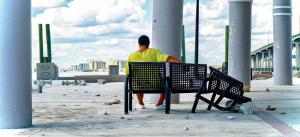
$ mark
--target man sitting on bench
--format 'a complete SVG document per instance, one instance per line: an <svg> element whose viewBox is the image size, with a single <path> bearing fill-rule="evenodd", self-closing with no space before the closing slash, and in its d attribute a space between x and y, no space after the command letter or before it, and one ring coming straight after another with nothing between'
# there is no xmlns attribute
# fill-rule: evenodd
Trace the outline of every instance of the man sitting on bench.
<svg viewBox="0 0 300 137"><path fill-rule="evenodd" d="M139 37L138 41L139 49L136 51L130 54L130 55L128 58L128 62L173 62L180 63L181 61L176 58L172 56L167 55L167 54L162 52L158 49L153 48L149 48L150 42L149 37L145 35L143 35ZM137 94L138 106L139 109L145 109L145 106L143 100L144 95L142 92L141 94ZM156 109L164 109L163 103L165 98L165 94L163 93L161 93L158 101L156 105ZM127 76L129 74L129 70L128 63L127 63L125 72L126 72Z"/></svg>

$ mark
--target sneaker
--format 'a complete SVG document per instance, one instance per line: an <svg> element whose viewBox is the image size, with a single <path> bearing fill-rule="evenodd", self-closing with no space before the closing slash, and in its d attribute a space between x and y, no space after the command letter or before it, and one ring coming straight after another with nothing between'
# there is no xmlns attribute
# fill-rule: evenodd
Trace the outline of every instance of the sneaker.
<svg viewBox="0 0 300 137"><path fill-rule="evenodd" d="M146 109L145 105L137 104L137 109Z"/></svg>
<svg viewBox="0 0 300 137"><path fill-rule="evenodd" d="M160 104L162 105L156 106L156 110L165 110L166 106L165 104Z"/></svg>

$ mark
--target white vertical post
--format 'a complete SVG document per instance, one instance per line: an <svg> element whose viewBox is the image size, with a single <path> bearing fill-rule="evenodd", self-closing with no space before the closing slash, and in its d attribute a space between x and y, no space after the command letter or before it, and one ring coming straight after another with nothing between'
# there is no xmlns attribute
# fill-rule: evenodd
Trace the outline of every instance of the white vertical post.
<svg viewBox="0 0 300 137"><path fill-rule="evenodd" d="M31 0L1 0L0 3L0 60L1 64L0 69L0 128L22 128L27 127L32 125L32 108L31 85L32 81L31 76L31 12Z"/></svg>
<svg viewBox="0 0 300 137"><path fill-rule="evenodd" d="M300 65L300 44L296 44L296 67L298 67L299 69Z"/></svg>

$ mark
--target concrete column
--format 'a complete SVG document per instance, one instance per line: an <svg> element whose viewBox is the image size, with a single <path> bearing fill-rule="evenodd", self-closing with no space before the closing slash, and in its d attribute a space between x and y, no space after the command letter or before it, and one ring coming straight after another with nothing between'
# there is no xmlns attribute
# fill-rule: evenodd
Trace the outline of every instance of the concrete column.
<svg viewBox="0 0 300 137"><path fill-rule="evenodd" d="M255 68L259 68L260 67L259 62L260 62L259 59L259 54L257 52L255 55L256 56L255 59L256 59L255 63L256 61Z"/></svg>
<svg viewBox="0 0 300 137"><path fill-rule="evenodd" d="M296 44L296 67L300 67L300 44Z"/></svg>
<svg viewBox="0 0 300 137"><path fill-rule="evenodd" d="M21 128L28 127L32 125L32 101L31 92L32 86L31 71L31 0L0 0L0 60L1 64L0 69L0 128Z"/></svg>
<svg viewBox="0 0 300 137"><path fill-rule="evenodd" d="M277 85L292 85L292 55L291 36L291 27L292 29L291 23L292 19L291 18L292 13L291 6L291 0L273 0L273 26L274 44L273 49L274 47L274 84Z"/></svg>
<svg viewBox="0 0 300 137"><path fill-rule="evenodd" d="M164 52L177 58L180 59L181 52L182 36L182 31L183 9L183 0L153 0L153 12L152 33L152 47L157 48ZM172 103L179 103L179 94L173 94L172 97Z"/></svg>
<svg viewBox="0 0 300 137"><path fill-rule="evenodd" d="M272 68L272 66L273 54L272 49L268 49L268 68Z"/></svg>
<svg viewBox="0 0 300 137"><path fill-rule="evenodd" d="M265 68L265 52L262 52L261 64L261 68Z"/></svg>
<svg viewBox="0 0 300 137"><path fill-rule="evenodd" d="M252 63L250 64L252 64L251 67L252 68L256 68L256 56L254 55L252 55L251 58Z"/></svg>
<svg viewBox="0 0 300 137"><path fill-rule="evenodd" d="M259 68L262 68L262 61L263 63L262 58L262 53L260 53L259 58Z"/></svg>
<svg viewBox="0 0 300 137"><path fill-rule="evenodd" d="M244 83L244 90L246 91L250 91L250 65L251 43L251 20L252 4L252 0L229 0L229 17L230 33L230 37L229 60L229 75L239 80Z"/></svg>

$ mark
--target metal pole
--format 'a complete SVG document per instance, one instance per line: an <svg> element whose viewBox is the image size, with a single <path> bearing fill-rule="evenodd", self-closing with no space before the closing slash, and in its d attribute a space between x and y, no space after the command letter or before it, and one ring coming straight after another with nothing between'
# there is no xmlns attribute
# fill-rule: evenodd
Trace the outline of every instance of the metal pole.
<svg viewBox="0 0 300 137"><path fill-rule="evenodd" d="M226 25L225 28L225 63L228 63L228 56L229 42L229 25Z"/></svg>
<svg viewBox="0 0 300 137"><path fill-rule="evenodd" d="M28 127L32 125L32 85L31 52L31 0L1 0L0 3L0 58L1 65L0 70L0 128L4 128L8 129L15 128L23 128Z"/></svg>
<svg viewBox="0 0 300 137"><path fill-rule="evenodd" d="M183 24L182 29L182 52L181 50L182 54L182 62L185 63L186 62L186 58L185 47L185 27Z"/></svg>
<svg viewBox="0 0 300 137"><path fill-rule="evenodd" d="M196 5L196 22L195 27L196 25L195 32L195 64L199 64L198 63L199 54L198 56L199 49L198 49L199 47L199 41L198 43L199 37L199 0L197 0Z"/></svg>
<svg viewBox="0 0 300 137"><path fill-rule="evenodd" d="M47 62L50 63L52 62L52 58L51 47L51 38L50 29L50 25L48 24L46 24L46 33L47 47L47 56L48 54Z"/></svg>
<svg viewBox="0 0 300 137"><path fill-rule="evenodd" d="M40 59L40 63L44 63L43 47L43 28L42 24L38 24L39 30L39 45Z"/></svg>

